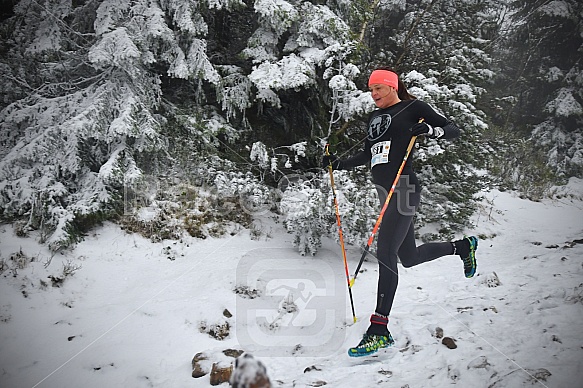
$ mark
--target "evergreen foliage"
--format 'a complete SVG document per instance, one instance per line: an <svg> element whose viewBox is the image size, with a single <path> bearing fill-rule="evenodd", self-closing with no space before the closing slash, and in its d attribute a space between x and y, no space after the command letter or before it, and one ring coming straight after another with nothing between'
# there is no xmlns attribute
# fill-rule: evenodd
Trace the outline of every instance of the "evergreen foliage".
<svg viewBox="0 0 583 388"><path fill-rule="evenodd" d="M526 2L513 0L508 6L509 13L501 24L503 28L499 34L496 47L498 59L493 65L496 75L493 80L492 92L485 109L491 122L490 145L500 156L497 163L493 163L492 169L506 187L518 189L530 198L538 199L548 194L548 188L573 176L583 176L582 160L583 112L583 76L580 61L583 44L581 17L583 6L580 2L572 0Z"/></svg>
<svg viewBox="0 0 583 388"><path fill-rule="evenodd" d="M540 198L555 179L583 174L581 127L583 91L580 66L582 6L574 0L524 2L509 0L380 1L190 0L19 0L0 22L0 93L0 219L25 221L27 229L38 229L54 251L74 243L94 223L120 217L129 229L139 224L159 231L152 238L175 238L184 232L203 237L230 231L216 225L234 222L249 228L250 218L227 214L256 214L278 209L301 254L316 254L322 235L337 235L328 174L319 165L325 142L338 154L350 154L362 146L366 116L375 108L365 85L370 70L381 65L393 66L415 95L431 104L462 127L462 137L455 142L423 140L416 151L418 171L425 189L417 223L427 226L423 239L448 238L468 227L478 193L490 179ZM363 244L380 209L366 168L353 171L335 173L345 238L348 243ZM153 210L154 219L140 219L139 207ZM191 197L180 195L186 187Z"/></svg>

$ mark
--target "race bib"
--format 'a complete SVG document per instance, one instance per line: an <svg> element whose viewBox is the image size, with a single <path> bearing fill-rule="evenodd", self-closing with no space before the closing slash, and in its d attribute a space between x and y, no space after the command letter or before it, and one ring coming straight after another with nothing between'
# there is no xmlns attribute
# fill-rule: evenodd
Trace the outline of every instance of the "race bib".
<svg viewBox="0 0 583 388"><path fill-rule="evenodd" d="M371 155L372 153L371 162L371 168L378 164L384 164L389 162L389 153L390 149L391 141L384 141L374 144L371 148Z"/></svg>

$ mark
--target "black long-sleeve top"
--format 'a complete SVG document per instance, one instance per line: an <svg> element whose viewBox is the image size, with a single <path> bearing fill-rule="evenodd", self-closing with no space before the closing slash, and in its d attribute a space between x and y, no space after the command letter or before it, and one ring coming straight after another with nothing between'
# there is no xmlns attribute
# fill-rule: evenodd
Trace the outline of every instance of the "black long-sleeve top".
<svg viewBox="0 0 583 388"><path fill-rule="evenodd" d="M343 169L350 169L370 162L373 182L389 191L403 160L412 135L409 129L423 118L425 122L433 127L440 127L444 130L441 139L451 139L460 136L460 129L452 122L434 110L428 103L416 100L404 100L387 108L378 109L371 113L368 122L368 133L363 150L354 156L342 161ZM404 176L408 175L410 183L414 184L417 192L421 189L418 179L413 170L412 165L414 149L412 150L406 162L401 175Z"/></svg>

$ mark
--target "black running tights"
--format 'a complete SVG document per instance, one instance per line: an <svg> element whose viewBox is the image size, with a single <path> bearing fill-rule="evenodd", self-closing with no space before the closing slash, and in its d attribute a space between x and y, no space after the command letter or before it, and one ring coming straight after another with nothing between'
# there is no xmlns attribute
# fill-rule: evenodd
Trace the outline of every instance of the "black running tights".
<svg viewBox="0 0 583 388"><path fill-rule="evenodd" d="M428 243L416 247L414 228L414 216L420 201L421 193L415 191L413 186L406 183L406 177L402 177L395 190L384 214L377 238L377 257L379 261L379 276L378 283L376 313L388 316L391 310L398 283L398 273L397 262L399 257L403 267L411 267L447 255L453 254L453 246L451 242ZM388 192L382 187L377 188L382 208Z"/></svg>

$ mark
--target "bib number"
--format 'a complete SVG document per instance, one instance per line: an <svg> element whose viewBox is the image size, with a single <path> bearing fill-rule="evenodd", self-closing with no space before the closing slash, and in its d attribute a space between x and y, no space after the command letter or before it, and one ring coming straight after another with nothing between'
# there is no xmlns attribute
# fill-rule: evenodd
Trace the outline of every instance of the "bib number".
<svg viewBox="0 0 583 388"><path fill-rule="evenodd" d="M384 141L374 144L371 148L371 152L372 156L371 161L371 168L378 164L385 164L389 162L389 153L390 149L391 141Z"/></svg>

